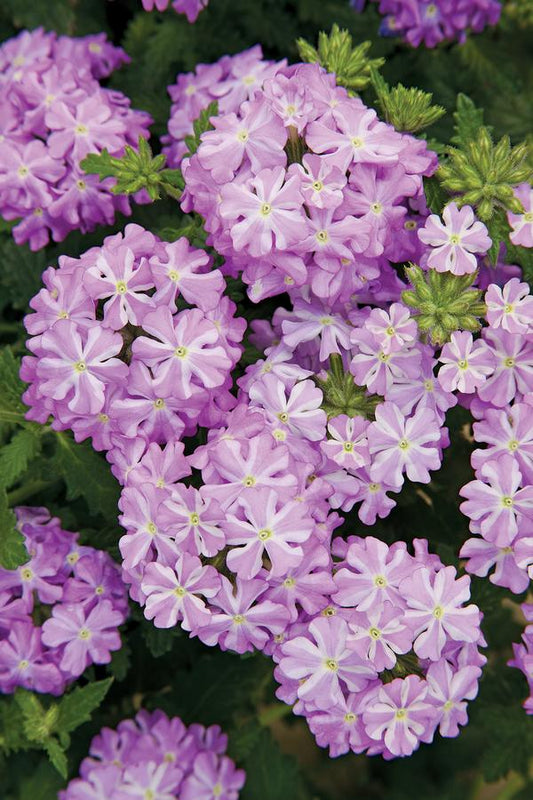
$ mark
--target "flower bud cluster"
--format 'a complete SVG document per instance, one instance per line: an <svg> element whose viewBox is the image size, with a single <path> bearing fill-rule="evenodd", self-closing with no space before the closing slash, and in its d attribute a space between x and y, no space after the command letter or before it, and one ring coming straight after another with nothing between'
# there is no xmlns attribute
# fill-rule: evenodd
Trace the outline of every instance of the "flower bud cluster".
<svg viewBox="0 0 533 800"><path fill-rule="evenodd" d="M139 226L131 224L121 233L106 238L102 247L94 247L76 259L61 256L58 269L49 267L43 275L45 286L29 304L35 311L24 320L31 337L27 346L35 355L24 357L21 377L31 384L23 399L31 408L28 417L44 423L51 414L54 429L72 429L78 442L90 436L96 449L124 448L129 444L165 443L175 437L194 434L198 424L208 427L222 419L225 411L236 403L229 391L232 369L240 357L245 321L234 316L236 306L222 294L226 285L220 270L210 270L211 259L204 251L192 248L184 237L172 243L162 242Z"/></svg>
<svg viewBox="0 0 533 800"><path fill-rule="evenodd" d="M30 559L16 570L0 569L0 692L11 693L18 687L58 695L91 664L106 664L111 660L111 652L122 647L118 627L125 621L128 611L127 595L118 567L106 552L78 544L78 535L61 529L60 519L51 517L45 508L15 508L19 528L23 535Z"/></svg>
<svg viewBox="0 0 533 800"><path fill-rule="evenodd" d="M108 43L104 33L75 39L38 30L22 32L0 46L0 213L6 220L19 220L12 231L17 244L28 242L33 251L44 247L50 239L61 242L71 230L91 231L99 224L112 224L116 211L126 214L131 213L128 199L111 193L112 179L100 184L97 176L84 175L79 163L89 153L99 153L105 148L113 155L121 155L126 144L135 145L140 135L148 138L149 114L131 109L129 100L122 93L102 87L98 81L129 60L124 51Z"/></svg>
<svg viewBox="0 0 533 800"><path fill-rule="evenodd" d="M193 123L211 103L217 102L219 114L236 113L245 100L250 100L262 87L265 80L275 75L278 69L286 66L286 61L278 62L264 61L261 46L257 45L247 50L232 56L226 55L213 64L198 64L193 72L178 75L175 84L169 86L168 90L172 103L168 128L168 133L161 138L163 145L162 152L167 155L168 164L172 167L178 167L183 156L187 151L185 137L193 132Z"/></svg>
<svg viewBox="0 0 533 800"><path fill-rule="evenodd" d="M234 762L226 755L227 737L216 724L208 728L196 723L187 727L178 717L168 718L160 709L150 713L141 709L133 719L122 720L115 730L104 728L92 740L88 757L82 761L79 778L72 779L66 789L59 792L59 800L78 800L95 797L117 800L128 797L191 800L210 800L215 797L224 800L237 800L245 781L245 771L235 768Z"/></svg>
<svg viewBox="0 0 533 800"><path fill-rule="evenodd" d="M379 11L384 17L379 31L382 36L399 37L415 48L422 44L430 49L443 41L454 41L465 42L468 32L479 33L488 25L493 26L497 24L501 13L501 3L497 0L372 0L379 3ZM362 11L366 0L351 0L351 5L358 11Z"/></svg>
<svg viewBox="0 0 533 800"><path fill-rule="evenodd" d="M457 736L460 724L467 722L466 701L475 697L482 666L487 660L478 652L478 645L485 645L479 626L481 615L476 605L465 605L470 596L468 575L456 578L455 567L444 567L437 556L428 554L426 540L414 540L415 555L411 556L402 541L389 546L375 538L350 536L347 540L337 539L333 541L334 569L330 603L320 614L300 616L285 633L272 655L278 665L274 673L280 685L277 696L294 706L294 713L305 716L318 744L329 747L332 757L347 752L381 754L386 758L410 755L422 742L431 742L438 727L442 736Z"/></svg>

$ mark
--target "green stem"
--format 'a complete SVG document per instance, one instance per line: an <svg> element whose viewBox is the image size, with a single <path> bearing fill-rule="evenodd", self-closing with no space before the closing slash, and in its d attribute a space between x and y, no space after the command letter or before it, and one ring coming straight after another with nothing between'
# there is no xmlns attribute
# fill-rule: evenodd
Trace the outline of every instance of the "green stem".
<svg viewBox="0 0 533 800"><path fill-rule="evenodd" d="M51 486L52 486L58 482L54 480L50 481L39 479L37 479L7 493L8 505L12 507L16 506L28 498L36 494L42 490Z"/></svg>
<svg viewBox="0 0 533 800"><path fill-rule="evenodd" d="M292 711L292 706L283 703L279 703L264 710L258 716L258 720L261 726L266 727L277 720L289 715Z"/></svg>

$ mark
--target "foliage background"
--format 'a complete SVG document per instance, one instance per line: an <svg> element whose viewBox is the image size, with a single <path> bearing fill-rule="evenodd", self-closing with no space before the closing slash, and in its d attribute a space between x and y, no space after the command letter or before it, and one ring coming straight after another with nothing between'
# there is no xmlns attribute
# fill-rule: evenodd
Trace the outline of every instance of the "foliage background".
<svg viewBox="0 0 533 800"><path fill-rule="evenodd" d="M457 740L438 739L408 758L391 762L352 755L333 760L316 746L305 724L275 699L271 662L260 655L241 657L206 647L176 631L157 631L135 608L123 632L124 645L108 667L89 668L77 685L86 687L51 724L53 699L0 698L0 794L3 800L51 800L66 782L48 760L63 761L51 741L67 753L69 777L74 776L96 730L133 714L141 705L181 716L185 722L220 723L230 735L230 753L249 774L242 800L413 800L532 800L533 725L519 706L527 691L524 676L504 664L511 654L511 641L519 641L521 626L516 597L482 579L473 578L473 596L483 611L489 659L478 699L470 705L470 723ZM533 30L525 19L533 19L531 0L506 4L500 25L460 45L443 45L433 51L410 49L395 40L378 37L379 16L374 5L356 16L345 0L214 0L193 26L172 12L145 14L136 0L2 0L0 7L0 39L5 40L22 28L38 27L74 36L104 31L130 54L133 63L112 76L110 85L128 94L134 107L148 110L154 117L152 145L165 130L170 104L165 88L180 73L261 42L266 57L297 60L296 37L315 42L319 30L329 30L334 21L351 31L355 42L372 39L371 56L387 58L382 73L390 84L400 82L430 91L449 112L430 129L431 136L442 143L450 141L457 92L466 92L484 111L497 139L508 132L516 143L533 132L533 62L530 51ZM45 505L61 518L66 529L80 530L84 541L118 556L117 486L104 459L87 444L76 445L69 435L24 421L17 362L24 351L23 316L30 298L39 290L41 271L61 254L77 255L126 223L119 218L114 226L84 237L77 233L37 254L12 243L7 224L0 232L0 561L9 566L20 554L20 545L13 534L12 505ZM457 564L457 551L468 535L466 518L458 512L458 488L471 479L469 417L455 408L448 418L453 440L442 469L423 491L409 485L400 495L397 509L370 532L389 541L425 536L444 561ZM133 220L155 231L179 226L179 210L174 202L167 200L134 209ZM344 531L363 535L370 531L348 514ZM115 678L102 703L105 684L92 685L109 677ZM262 317L275 307L276 300L263 304ZM371 105L375 98L369 89L363 97Z"/></svg>

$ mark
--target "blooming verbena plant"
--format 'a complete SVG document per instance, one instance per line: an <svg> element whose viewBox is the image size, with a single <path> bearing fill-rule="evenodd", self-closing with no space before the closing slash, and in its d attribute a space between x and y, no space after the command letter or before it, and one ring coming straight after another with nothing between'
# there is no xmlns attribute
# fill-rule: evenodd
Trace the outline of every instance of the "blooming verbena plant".
<svg viewBox="0 0 533 800"><path fill-rule="evenodd" d="M10 570L0 567L0 692L12 694L18 687L43 693L59 695L92 664L108 664L111 659L111 652L121 648L121 639L118 629L128 615L127 595L118 567L108 553L78 543L78 534L63 530L59 518L51 517L46 508L18 507L16 513L18 526L24 537L29 560L17 569Z"/></svg>
<svg viewBox="0 0 533 800"><path fill-rule="evenodd" d="M171 800L178 797L182 800L237 800L245 781L245 771L235 768L234 762L226 755L227 737L216 724L207 728L196 723L187 727L178 717L169 718L160 709L150 713L141 709L133 719L122 720L115 730L104 728L92 739L88 757L83 760L80 767L80 777L71 780L66 789L59 793L59 800L79 800L96 797L114 800L133 797L157 800Z"/></svg>
<svg viewBox="0 0 533 800"><path fill-rule="evenodd" d="M379 4L379 11L383 18L379 31L382 36L399 37L413 47L417 47L422 44L427 47L432 48L443 41L457 41L464 42L469 33L480 33L487 26L495 26L499 20L502 6L500 0L372 0ZM351 0L350 4L358 11L362 11L365 5L365 0Z"/></svg>
<svg viewBox="0 0 533 800"><path fill-rule="evenodd" d="M12 233L17 244L28 243L33 251L44 247L50 239L61 242L71 230L92 231L98 224L112 224L116 211L131 214L129 199L111 192L112 179L100 184L95 176L85 175L79 164L88 153L99 153L105 148L113 155L121 155L126 144L136 144L140 136L147 136L151 117L145 112L131 109L129 99L120 92L102 87L99 81L130 60L123 50L109 43L104 33L76 39L38 30L22 32L0 46L0 214L7 220L17 220ZM142 191L136 197L140 202L145 199Z"/></svg>

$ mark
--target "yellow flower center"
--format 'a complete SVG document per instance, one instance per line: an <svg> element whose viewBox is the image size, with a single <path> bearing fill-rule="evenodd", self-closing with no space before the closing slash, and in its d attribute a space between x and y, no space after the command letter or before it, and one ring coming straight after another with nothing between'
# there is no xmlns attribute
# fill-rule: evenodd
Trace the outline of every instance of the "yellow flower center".
<svg viewBox="0 0 533 800"><path fill-rule="evenodd" d="M386 578L382 575L376 575L374 578L374 585L378 588L383 588L387 586L387 582Z"/></svg>
<svg viewBox="0 0 533 800"><path fill-rule="evenodd" d="M358 137L355 137L351 139L352 146L355 148L359 148L362 147L364 143L362 139Z"/></svg>
<svg viewBox="0 0 533 800"><path fill-rule="evenodd" d="M98 416L98 421L104 424L108 423L109 421L109 417L107 414L103 413L99 413Z"/></svg>
<svg viewBox="0 0 533 800"><path fill-rule="evenodd" d="M433 610L433 615L436 619L440 619L443 617L444 613L444 609L440 606L436 606Z"/></svg>
<svg viewBox="0 0 533 800"><path fill-rule="evenodd" d="M147 524L146 528L147 532L151 535L155 535L157 532L157 526L151 521Z"/></svg>
<svg viewBox="0 0 533 800"><path fill-rule="evenodd" d="M243 483L245 487L250 488L256 485L256 478L253 476L249 475L244 478Z"/></svg>
<svg viewBox="0 0 533 800"><path fill-rule="evenodd" d="M271 204L267 203L263 203L261 206L260 212L262 216L267 216L271 213L272 209L272 208Z"/></svg>
<svg viewBox="0 0 533 800"><path fill-rule="evenodd" d="M31 569L27 567L22 569L20 573L22 580L28 582L32 580L33 578L33 573Z"/></svg>
<svg viewBox="0 0 533 800"><path fill-rule="evenodd" d="M194 526L198 526L200 521L200 517L198 513L194 512L192 514L191 512L189 519L190 519L190 523Z"/></svg>
<svg viewBox="0 0 533 800"><path fill-rule="evenodd" d="M95 594L99 596L103 595L105 590L103 586L100 585L95 588Z"/></svg>
<svg viewBox="0 0 533 800"><path fill-rule="evenodd" d="M407 450L409 447L409 442L405 439L401 439L398 444L399 448L403 450Z"/></svg>
<svg viewBox="0 0 533 800"><path fill-rule="evenodd" d="M265 541L272 537L272 531L268 529L262 529L258 531L258 537L261 541Z"/></svg>
<svg viewBox="0 0 533 800"><path fill-rule="evenodd" d="M175 357L180 358L182 359L186 357L187 353L187 349L183 346L179 346L175 349L174 353Z"/></svg>
<svg viewBox="0 0 533 800"><path fill-rule="evenodd" d="M23 659L19 662L18 667L18 668L21 672L22 671L26 670L29 666L29 661L25 659Z"/></svg>
<svg viewBox="0 0 533 800"><path fill-rule="evenodd" d="M81 628L78 634L78 638L83 639L81 640L86 640L90 639L92 634L90 630L86 628Z"/></svg>
<svg viewBox="0 0 533 800"><path fill-rule="evenodd" d="M82 124L78 124L75 129L76 136L77 135L85 135L88 133L88 129L86 125Z"/></svg>
<svg viewBox="0 0 533 800"><path fill-rule="evenodd" d="M457 245L460 243L460 239L459 235L455 234L451 234L449 238L450 243L453 245Z"/></svg>
<svg viewBox="0 0 533 800"><path fill-rule="evenodd" d="M413 220L409 220L404 223L404 228L407 230L414 230L416 227L416 222Z"/></svg>
<svg viewBox="0 0 533 800"><path fill-rule="evenodd" d="M283 582L283 585L287 588L291 588L295 586L295 579L291 577L287 577Z"/></svg>
<svg viewBox="0 0 533 800"><path fill-rule="evenodd" d="M399 708L395 713L395 717L400 720L406 718L407 716L407 709L403 708Z"/></svg>
<svg viewBox="0 0 533 800"><path fill-rule="evenodd" d="M524 220L529 223L529 222L533 222L533 212L529 211L531 212L527 212L522 216L524 216Z"/></svg>
<svg viewBox="0 0 533 800"><path fill-rule="evenodd" d="M380 630L375 627L370 627L369 632L370 636L375 640L377 640L381 637L381 633Z"/></svg>
<svg viewBox="0 0 533 800"><path fill-rule="evenodd" d="M423 385L424 385L425 390L430 392L434 390L434 384L433 380L429 379L425 380Z"/></svg>
<svg viewBox="0 0 533 800"><path fill-rule="evenodd" d="M515 439L509 441L508 446L509 450L513 451L517 450L519 446L519 442Z"/></svg>
<svg viewBox="0 0 533 800"><path fill-rule="evenodd" d="M179 597L184 597L187 593L186 589L185 589L181 586L177 586L174 590L174 594Z"/></svg>
<svg viewBox="0 0 533 800"><path fill-rule="evenodd" d="M247 130L245 129L241 129L237 134L237 138L240 142L244 143L248 141L249 135Z"/></svg>
<svg viewBox="0 0 533 800"><path fill-rule="evenodd" d="M78 372L79 373L83 373L86 369L86 364L85 362L80 360L80 361L74 363L74 370Z"/></svg>
<svg viewBox="0 0 533 800"><path fill-rule="evenodd" d="M322 181L318 180L317 180L312 183L312 187L314 191L319 192L324 188L324 185Z"/></svg>
<svg viewBox="0 0 533 800"><path fill-rule="evenodd" d="M233 616L234 623L239 625L244 623L245 622L245 618L242 614L238 614Z"/></svg>
<svg viewBox="0 0 533 800"><path fill-rule="evenodd" d="M382 204L378 202L373 202L370 207L372 212L376 215L380 215L383 209L383 208Z"/></svg>
<svg viewBox="0 0 533 800"><path fill-rule="evenodd" d="M513 507L513 498L509 496L506 496L502 497L502 504L505 508L509 508Z"/></svg>
<svg viewBox="0 0 533 800"><path fill-rule="evenodd" d="M515 366L515 359L511 357L508 357L504 359L503 363L505 368L511 368Z"/></svg>
<svg viewBox="0 0 533 800"><path fill-rule="evenodd" d="M377 493L380 489L381 488L379 483L378 483L373 482L368 485L368 490L372 493Z"/></svg>
<svg viewBox="0 0 533 800"><path fill-rule="evenodd" d="M86 188L86 183L82 179L78 179L76 182L76 184L77 188L81 191L84 191Z"/></svg>
<svg viewBox="0 0 533 800"><path fill-rule="evenodd" d="M157 398L154 402L154 407L158 409L162 409L165 405L165 402L163 398Z"/></svg>
<svg viewBox="0 0 533 800"><path fill-rule="evenodd" d="M344 721L349 724L353 724L357 719L357 716L352 712L347 712L344 716Z"/></svg>
<svg viewBox="0 0 533 800"><path fill-rule="evenodd" d="M353 452L353 446L354 448L353 442L349 441L345 441L343 444L343 450L348 453Z"/></svg>
<svg viewBox="0 0 533 800"><path fill-rule="evenodd" d="M118 281L116 284L116 289L118 294L125 294L127 291L127 284L123 281Z"/></svg>
<svg viewBox="0 0 533 800"><path fill-rule="evenodd" d="M23 165L22 165L18 168L17 172L20 177L25 177L29 174L29 170L27 166Z"/></svg>
<svg viewBox="0 0 533 800"><path fill-rule="evenodd" d="M457 362L460 369L462 370L466 370L468 367L468 361L464 359L462 359Z"/></svg>
<svg viewBox="0 0 533 800"><path fill-rule="evenodd" d="M334 659L326 659L325 664L326 668L334 672L338 671L338 662Z"/></svg>

